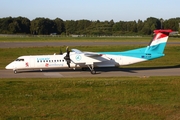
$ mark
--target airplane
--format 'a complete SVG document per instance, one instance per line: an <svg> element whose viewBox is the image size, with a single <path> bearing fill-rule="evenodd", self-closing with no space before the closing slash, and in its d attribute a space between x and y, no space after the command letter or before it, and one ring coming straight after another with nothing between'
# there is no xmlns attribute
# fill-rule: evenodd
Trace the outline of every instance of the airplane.
<svg viewBox="0 0 180 120"><path fill-rule="evenodd" d="M77 69L75 68L80 68L84 69L85 68L89 68L91 74L96 74L96 71L93 69L96 67L120 67L120 66L133 64L146 61L151 60L165 56L164 51L169 35L172 31L171 29L167 29L163 30L162 29L158 30L154 30L154 36L153 38L148 45L148 46L122 52L84 52L77 49L71 49L71 53L68 47L66 48L66 52L64 53L60 52L60 54L48 55L41 55L25 56L21 56L19 57L14 61L9 64L4 68L8 69L12 69L13 70L15 74L20 70L33 69L31 70L38 69L41 71L44 69L53 69L70 68Z"/></svg>

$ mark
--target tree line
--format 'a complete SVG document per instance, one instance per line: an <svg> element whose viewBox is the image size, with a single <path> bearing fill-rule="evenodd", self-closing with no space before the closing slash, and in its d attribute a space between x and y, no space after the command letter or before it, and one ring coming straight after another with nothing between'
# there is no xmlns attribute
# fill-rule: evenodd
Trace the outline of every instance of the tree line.
<svg viewBox="0 0 180 120"><path fill-rule="evenodd" d="M0 18L0 34L22 34L43 35L55 34L62 35L72 35L72 34L89 36L93 35L98 36L105 36L103 35L109 36L114 35L112 36L125 35L148 35L152 34L153 30L156 29L171 29L175 31L179 31L180 33L179 28L180 18L173 18L166 20L150 17L143 21L141 20L135 21L124 21L114 22L113 20L107 21L102 21L96 20L98 21L82 20L69 20L63 21L62 19L58 18L52 20L48 18L36 18L32 20L27 19L29 18L23 17L17 17L13 18L11 17L8 17L4 18Z"/></svg>

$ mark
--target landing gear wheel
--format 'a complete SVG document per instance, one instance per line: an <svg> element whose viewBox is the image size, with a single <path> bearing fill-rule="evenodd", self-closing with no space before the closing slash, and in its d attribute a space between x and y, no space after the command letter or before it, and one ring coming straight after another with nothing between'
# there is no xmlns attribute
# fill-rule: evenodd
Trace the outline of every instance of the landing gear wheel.
<svg viewBox="0 0 180 120"><path fill-rule="evenodd" d="M96 74L96 72L97 71L93 70L92 69L91 74Z"/></svg>
<svg viewBox="0 0 180 120"><path fill-rule="evenodd" d="M14 70L14 74L17 74L17 70Z"/></svg>
<svg viewBox="0 0 180 120"><path fill-rule="evenodd" d="M96 74L96 71L94 69L93 63L92 65L87 65L89 68L91 72L91 74Z"/></svg>

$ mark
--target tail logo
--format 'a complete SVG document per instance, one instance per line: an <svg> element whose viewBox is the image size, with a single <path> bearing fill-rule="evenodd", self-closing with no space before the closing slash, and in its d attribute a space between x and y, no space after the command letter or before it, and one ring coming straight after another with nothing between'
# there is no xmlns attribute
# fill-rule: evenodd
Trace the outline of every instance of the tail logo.
<svg viewBox="0 0 180 120"><path fill-rule="evenodd" d="M155 33L154 37L148 46L145 52L148 53L154 52L159 53L161 53L162 54L166 45L169 35L170 32L171 34L172 30L154 30L154 34Z"/></svg>
<svg viewBox="0 0 180 120"><path fill-rule="evenodd" d="M166 37L167 37L167 35L162 33L158 33L155 37L154 40L160 39Z"/></svg>

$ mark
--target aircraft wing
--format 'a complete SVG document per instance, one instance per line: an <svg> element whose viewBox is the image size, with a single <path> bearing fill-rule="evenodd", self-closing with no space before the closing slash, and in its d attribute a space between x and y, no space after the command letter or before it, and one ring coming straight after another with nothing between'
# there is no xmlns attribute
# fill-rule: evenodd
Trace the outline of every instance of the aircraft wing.
<svg viewBox="0 0 180 120"><path fill-rule="evenodd" d="M99 53L93 52L83 52L77 49L72 49L72 52L75 52L75 54L71 55L71 61L76 64L79 64L92 65L95 63L97 63L111 60L111 58L110 58L105 55Z"/></svg>
<svg viewBox="0 0 180 120"><path fill-rule="evenodd" d="M77 49L73 49L71 50L77 54L83 54L87 57L99 57L103 55L98 53L92 52L83 52Z"/></svg>
<svg viewBox="0 0 180 120"><path fill-rule="evenodd" d="M82 54L83 52L77 49L71 49L71 51L76 53L77 54Z"/></svg>
<svg viewBox="0 0 180 120"><path fill-rule="evenodd" d="M88 57L99 57L103 55L98 53L92 52L84 52L84 55Z"/></svg>

